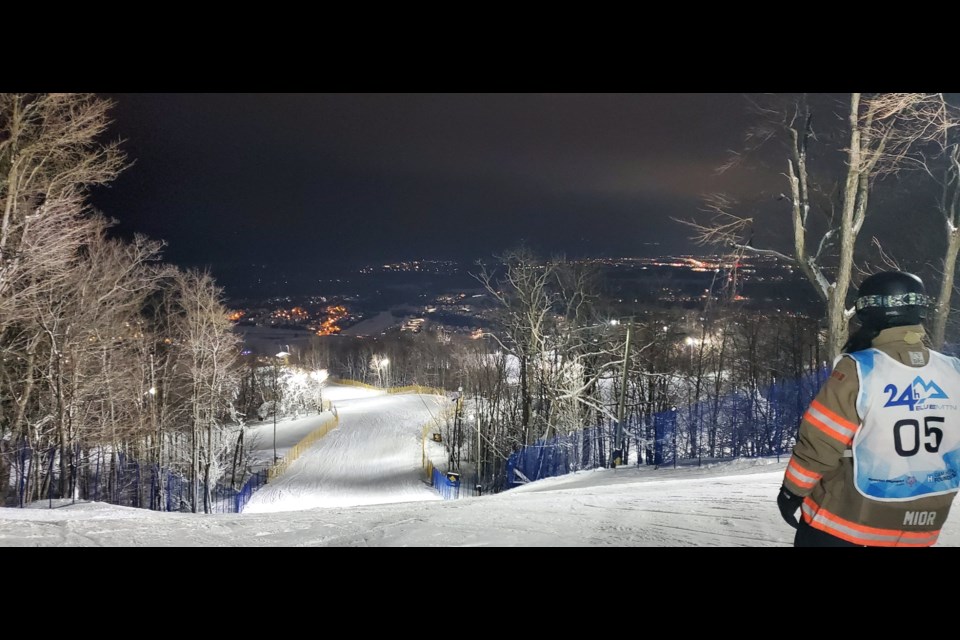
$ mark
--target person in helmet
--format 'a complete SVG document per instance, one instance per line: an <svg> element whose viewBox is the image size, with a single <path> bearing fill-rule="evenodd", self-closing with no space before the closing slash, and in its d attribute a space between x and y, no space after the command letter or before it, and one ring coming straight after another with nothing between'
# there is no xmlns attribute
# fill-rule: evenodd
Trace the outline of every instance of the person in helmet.
<svg viewBox="0 0 960 640"><path fill-rule="evenodd" d="M865 279L857 291L856 316L861 326L848 340L830 375L804 415L777 501L783 519L796 529L793 546L894 546L927 547L935 544L960 485L960 360L926 348L922 323L930 304L921 279L910 273L894 271L875 274Z"/></svg>

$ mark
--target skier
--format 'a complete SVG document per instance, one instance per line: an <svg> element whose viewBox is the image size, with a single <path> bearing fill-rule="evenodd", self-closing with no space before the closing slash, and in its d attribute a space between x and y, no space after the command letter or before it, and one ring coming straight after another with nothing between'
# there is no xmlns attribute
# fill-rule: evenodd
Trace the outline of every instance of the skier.
<svg viewBox="0 0 960 640"><path fill-rule="evenodd" d="M861 325L834 363L833 371L804 415L777 500L783 519L797 529L793 546L841 547L846 546L898 546L927 547L935 544L960 485L960 361L924 347L922 322L930 302L920 278L907 272L894 271L872 274L859 287L855 313Z"/></svg>

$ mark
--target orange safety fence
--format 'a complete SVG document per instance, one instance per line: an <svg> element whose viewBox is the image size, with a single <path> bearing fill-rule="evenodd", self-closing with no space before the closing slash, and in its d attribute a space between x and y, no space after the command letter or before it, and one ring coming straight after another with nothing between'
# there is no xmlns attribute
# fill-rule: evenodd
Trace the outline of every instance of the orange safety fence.
<svg viewBox="0 0 960 640"><path fill-rule="evenodd" d="M420 385L409 385L405 386L384 388L358 381L346 379L337 379L330 381L334 384L363 388L373 390L382 390L389 394L417 393L421 394L438 395L447 395L446 391L438 388Z"/></svg>
<svg viewBox="0 0 960 640"><path fill-rule="evenodd" d="M292 462L299 458L306 449L315 442L327 434L339 424L339 418L335 411L334 415L323 423L318 428L311 432L287 452L283 459L268 469L268 480L272 480L284 472Z"/></svg>

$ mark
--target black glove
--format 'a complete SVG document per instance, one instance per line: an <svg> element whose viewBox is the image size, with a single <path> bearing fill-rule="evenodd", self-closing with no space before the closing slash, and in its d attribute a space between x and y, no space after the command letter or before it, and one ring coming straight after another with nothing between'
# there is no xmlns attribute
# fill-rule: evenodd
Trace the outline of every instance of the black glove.
<svg viewBox="0 0 960 640"><path fill-rule="evenodd" d="M801 507L803 500L803 496L798 496L789 491L785 486L782 486L777 497L777 503L783 519L793 528L797 528L799 524L796 514L797 510Z"/></svg>

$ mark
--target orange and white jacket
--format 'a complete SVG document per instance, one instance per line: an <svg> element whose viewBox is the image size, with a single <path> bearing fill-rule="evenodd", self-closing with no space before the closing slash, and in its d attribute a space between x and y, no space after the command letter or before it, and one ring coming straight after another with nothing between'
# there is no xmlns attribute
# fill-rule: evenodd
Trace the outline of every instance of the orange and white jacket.
<svg viewBox="0 0 960 640"><path fill-rule="evenodd" d="M871 349L838 357L832 373L802 418L797 441L785 473L784 486L796 495L803 496L802 517L810 525L843 540L866 546L930 546L935 544L960 485L960 360L932 352L922 345L923 327L917 326L887 328L873 341Z"/></svg>

